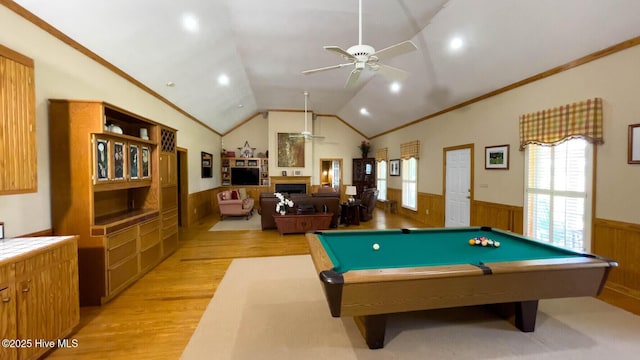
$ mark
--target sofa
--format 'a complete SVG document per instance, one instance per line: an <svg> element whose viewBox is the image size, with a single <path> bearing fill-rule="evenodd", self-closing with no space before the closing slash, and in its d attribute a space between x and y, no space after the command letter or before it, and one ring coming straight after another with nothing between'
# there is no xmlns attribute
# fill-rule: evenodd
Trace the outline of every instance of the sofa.
<svg viewBox="0 0 640 360"><path fill-rule="evenodd" d="M246 216L247 221L253 213L254 199L247 197L245 189L235 189L219 192L217 195L221 221L226 216Z"/></svg>
<svg viewBox="0 0 640 360"><path fill-rule="evenodd" d="M317 213L321 213L326 204L327 212L333 213L330 225L330 228L335 228L338 226L340 213L340 192L318 192L311 194L284 194L286 198L291 199L294 204L293 208L289 208L288 212L294 214L300 209L306 211L311 205ZM273 229L277 228L273 215L274 215L276 206L279 201L272 192L264 192L260 194L259 200L261 219L261 226L262 230Z"/></svg>

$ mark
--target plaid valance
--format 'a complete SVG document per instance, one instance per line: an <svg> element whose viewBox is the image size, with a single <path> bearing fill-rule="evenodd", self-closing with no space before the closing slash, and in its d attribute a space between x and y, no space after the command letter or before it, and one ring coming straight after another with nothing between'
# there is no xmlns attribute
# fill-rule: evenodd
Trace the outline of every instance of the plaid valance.
<svg viewBox="0 0 640 360"><path fill-rule="evenodd" d="M388 157L388 148L384 147L386 148L382 148L376 149L375 156L376 161L387 161Z"/></svg>
<svg viewBox="0 0 640 360"><path fill-rule="evenodd" d="M401 158L404 159L414 158L418 159L419 158L420 146L420 141L418 140L414 140L416 141L413 141L401 144L400 148Z"/></svg>
<svg viewBox="0 0 640 360"><path fill-rule="evenodd" d="M572 138L583 138L594 144L603 144L603 136L602 101L600 97L549 109L521 115L519 119L520 123L520 150L523 150L527 144L544 144L548 145L557 143Z"/></svg>

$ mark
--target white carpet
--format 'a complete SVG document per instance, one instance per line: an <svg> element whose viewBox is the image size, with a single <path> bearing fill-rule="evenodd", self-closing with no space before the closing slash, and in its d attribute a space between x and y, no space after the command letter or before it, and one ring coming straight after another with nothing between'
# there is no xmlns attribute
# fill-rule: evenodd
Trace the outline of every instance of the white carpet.
<svg viewBox="0 0 640 360"><path fill-rule="evenodd" d="M532 359L637 359L640 352L640 317L619 309L593 298L583 298L544 300L540 302L536 331L532 333L522 333L511 324L482 307L448 309L393 315L388 318L384 349L369 350L351 318L332 318L309 255L240 259L232 262L182 356L184 360L199 359L400 359Z"/></svg>
<svg viewBox="0 0 640 360"><path fill-rule="evenodd" d="M224 220L219 221L208 231L230 231L253 230L261 230L261 215L254 211L254 215L249 219L247 221L246 217L225 217Z"/></svg>

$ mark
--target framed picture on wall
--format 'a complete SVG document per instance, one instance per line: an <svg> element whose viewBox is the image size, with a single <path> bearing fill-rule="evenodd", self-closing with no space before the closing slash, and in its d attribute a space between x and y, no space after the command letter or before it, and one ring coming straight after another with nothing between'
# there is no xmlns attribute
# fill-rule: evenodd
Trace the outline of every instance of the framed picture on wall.
<svg viewBox="0 0 640 360"><path fill-rule="evenodd" d="M212 154L205 152L201 152L201 177L204 178L212 178L212 174L213 158Z"/></svg>
<svg viewBox="0 0 640 360"><path fill-rule="evenodd" d="M400 159L394 159L389 161L389 175L392 176L400 176Z"/></svg>
<svg viewBox="0 0 640 360"><path fill-rule="evenodd" d="M629 125L628 136L628 164L640 164L640 124Z"/></svg>
<svg viewBox="0 0 640 360"><path fill-rule="evenodd" d="M485 169L503 169L505 170L509 168L509 145L501 145L497 146L493 146L485 147Z"/></svg>

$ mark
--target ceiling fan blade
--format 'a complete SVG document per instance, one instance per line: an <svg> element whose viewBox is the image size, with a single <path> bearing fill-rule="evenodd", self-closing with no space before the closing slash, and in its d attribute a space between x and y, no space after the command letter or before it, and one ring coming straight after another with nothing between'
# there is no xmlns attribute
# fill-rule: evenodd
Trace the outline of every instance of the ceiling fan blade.
<svg viewBox="0 0 640 360"><path fill-rule="evenodd" d="M350 88L355 88L361 73L361 69L354 69L350 74L350 75L345 84L345 88L352 89Z"/></svg>
<svg viewBox="0 0 640 360"><path fill-rule="evenodd" d="M413 42L409 40L402 42L378 51L370 56L375 56L378 60L382 60L387 59L407 53L417 50L417 48Z"/></svg>
<svg viewBox="0 0 640 360"><path fill-rule="evenodd" d="M401 69L382 64L377 64L374 70L380 73L387 78L393 81L402 81L408 77L409 73Z"/></svg>
<svg viewBox="0 0 640 360"><path fill-rule="evenodd" d="M334 52L344 57L345 59L354 61L357 60L355 56L349 53L345 50L337 46L324 46L324 49L328 51Z"/></svg>
<svg viewBox="0 0 640 360"><path fill-rule="evenodd" d="M301 73L306 75L318 72L335 69L341 68L347 66L353 65L353 61L352 63L347 63L330 66L319 68L302 71L303 72Z"/></svg>

